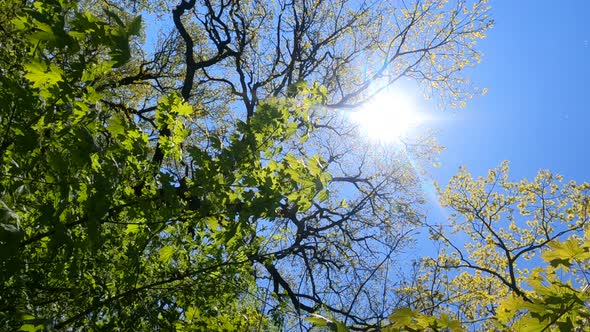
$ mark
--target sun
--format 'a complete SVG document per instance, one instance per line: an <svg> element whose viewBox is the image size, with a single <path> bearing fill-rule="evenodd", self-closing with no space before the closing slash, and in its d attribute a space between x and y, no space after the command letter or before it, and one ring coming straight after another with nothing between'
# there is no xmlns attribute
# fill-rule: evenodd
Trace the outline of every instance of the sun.
<svg viewBox="0 0 590 332"><path fill-rule="evenodd" d="M358 125L360 133L373 141L384 143L394 143L399 142L425 121L424 117L419 111L414 99L407 94L391 91L385 91L375 96L356 110L349 113L351 121Z"/></svg>

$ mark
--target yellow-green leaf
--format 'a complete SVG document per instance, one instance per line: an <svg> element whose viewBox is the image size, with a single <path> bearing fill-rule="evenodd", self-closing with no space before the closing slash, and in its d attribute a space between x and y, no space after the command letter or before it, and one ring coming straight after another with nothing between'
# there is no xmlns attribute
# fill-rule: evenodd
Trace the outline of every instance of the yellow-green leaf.
<svg viewBox="0 0 590 332"><path fill-rule="evenodd" d="M160 262L165 263L169 263L172 258L175 252L175 250L173 247L169 246L165 246L159 250L159 258Z"/></svg>

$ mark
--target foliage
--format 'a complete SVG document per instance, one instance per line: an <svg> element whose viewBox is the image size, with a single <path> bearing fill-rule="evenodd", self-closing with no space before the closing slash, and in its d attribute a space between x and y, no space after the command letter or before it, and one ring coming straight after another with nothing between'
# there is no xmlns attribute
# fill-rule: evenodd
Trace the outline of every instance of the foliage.
<svg viewBox="0 0 590 332"><path fill-rule="evenodd" d="M284 328L304 313L327 313L360 330L378 326L395 307L394 299L377 297L387 289L387 265L408 240L409 229L419 220L421 202L416 174L402 151L384 151L363 144L334 109L354 106L371 95L371 83L382 77L388 85L404 78L414 79L460 103L470 95L460 70L479 61L474 46L490 25L485 2L424 1L396 9L385 2L329 1L182 1L172 9L172 32L148 52L141 40L147 38L143 16L156 7L149 1L84 2L49 0L1 2L0 72L0 324L1 330L268 330ZM428 146L415 152L427 158L434 148ZM362 64L368 70L357 73Z"/></svg>
<svg viewBox="0 0 590 332"><path fill-rule="evenodd" d="M432 238L442 245L439 257L424 260L416 269L417 277L414 282L399 290L407 296L404 319L397 319L394 324L404 324L412 329L419 325L407 318L424 313L430 319L435 315L447 315L467 326L479 329L518 331L569 331L586 328L589 312L586 304L588 300L588 260L590 256L588 219L590 183L563 182L563 177L541 170L533 181L512 182L508 180L508 164L504 163L499 167L489 171L488 176L475 179L464 169L454 176L444 191L440 191L441 203L456 212L449 217L450 225L430 225ZM448 226L453 230L452 235L445 231Z"/></svg>
<svg viewBox="0 0 590 332"><path fill-rule="evenodd" d="M264 139L269 131L278 139L292 134L294 125L286 120L290 112L304 111L305 107L292 108L288 101L268 101L247 126L238 129L231 147L223 148L215 158L204 159L197 148L182 152L199 156L201 171L193 179L209 178L202 187L191 191L178 185L177 180L150 162L149 155L153 148L146 133L122 110L101 107L100 100L109 93L96 88L108 73L128 60L124 44L139 18L125 24L118 18L115 27L88 13L80 13L62 3L48 1L22 13L13 23L23 36L27 36L31 51L23 65L22 77L9 77L3 86L5 114L11 115L4 123L2 197L2 306L4 329L14 329L22 321L28 322L22 327L41 325L56 328L88 327L103 329L121 328L232 329L238 330L263 323L257 310L237 304L234 297L248 297L241 289L251 280L252 269L242 264L251 249L243 241L250 233L246 218L239 218L235 202L249 194L249 204L242 207L249 215L264 214L275 208L259 203L263 192L222 190L235 184L251 182L253 176L267 177L269 173L288 167L286 162L271 169L252 157L269 149ZM173 93L159 100L155 123L168 126L171 134L162 149L171 159L182 160L178 146L188 133L183 122L195 111ZM190 209L191 196L208 194L208 204ZM295 191L289 182L276 184L275 189L282 185L289 192ZM315 177L301 170L300 178ZM65 17L69 19L67 32L63 30ZM263 121L270 114L274 116L274 122ZM242 160L238 168L231 160Z"/></svg>

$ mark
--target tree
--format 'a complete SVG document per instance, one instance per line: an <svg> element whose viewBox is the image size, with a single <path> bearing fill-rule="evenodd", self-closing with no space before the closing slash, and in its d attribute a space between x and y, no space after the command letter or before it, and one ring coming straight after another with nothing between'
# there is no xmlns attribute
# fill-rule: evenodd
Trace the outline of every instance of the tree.
<svg viewBox="0 0 590 332"><path fill-rule="evenodd" d="M170 32L151 53L142 49L142 13L157 7L149 1L113 2L51 0L40 2L4 2L2 23L0 133L2 220L0 226L2 329L120 329L237 330L283 328L305 313L330 312L357 330L379 325L391 312L396 302L382 295L388 277L387 264L408 240L408 228L418 220L420 200L416 175L402 154L365 147L335 109L356 106L376 91L370 84L384 78L386 86L410 78L460 104L470 91L460 71L479 60L474 45L490 25L485 2L418 1L395 9L386 2L330 1L181 1L171 12Z"/></svg>
<svg viewBox="0 0 590 332"><path fill-rule="evenodd" d="M474 179L464 167L451 180L447 187L440 191L442 205L453 211L448 224L430 225L432 238L442 246L438 257L425 259L416 269L418 276L413 283L400 290L406 297L407 310L398 313L406 319L397 325L411 327L421 323L411 315L432 321L439 315L450 317L467 326L488 330L527 331L560 331L585 330L590 313L586 305L588 298L588 261L589 257L588 230L590 195L588 183L563 182L563 177L546 171L540 171L534 180L513 182L508 179L508 164L504 163L497 168L490 170L487 176Z"/></svg>

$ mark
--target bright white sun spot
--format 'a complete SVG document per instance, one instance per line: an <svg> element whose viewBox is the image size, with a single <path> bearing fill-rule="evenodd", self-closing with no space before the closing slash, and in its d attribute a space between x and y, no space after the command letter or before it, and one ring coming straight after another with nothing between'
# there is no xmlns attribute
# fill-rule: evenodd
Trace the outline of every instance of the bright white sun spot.
<svg viewBox="0 0 590 332"><path fill-rule="evenodd" d="M351 121L359 126L359 130L362 135L367 137L371 140L383 143L395 143L399 142L424 122L425 118L418 110L417 105L409 95L398 92L384 91L373 98L357 109L349 113Z"/></svg>

